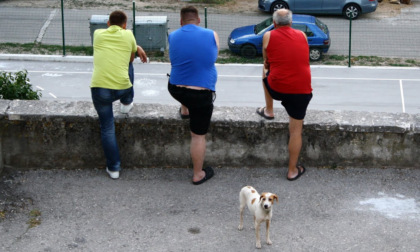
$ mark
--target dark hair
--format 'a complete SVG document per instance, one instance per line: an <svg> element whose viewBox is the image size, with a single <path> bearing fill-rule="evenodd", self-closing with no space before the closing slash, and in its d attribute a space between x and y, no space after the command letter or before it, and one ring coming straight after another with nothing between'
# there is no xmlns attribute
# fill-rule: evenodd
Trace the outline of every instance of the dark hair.
<svg viewBox="0 0 420 252"><path fill-rule="evenodd" d="M185 22L191 21L197 19L198 19L198 9L193 6L186 6L181 9L181 19Z"/></svg>
<svg viewBox="0 0 420 252"><path fill-rule="evenodd" d="M122 26L127 22L127 18L126 14L122 11L116 10L118 11L114 11L110 14L109 19L110 25L115 25Z"/></svg>

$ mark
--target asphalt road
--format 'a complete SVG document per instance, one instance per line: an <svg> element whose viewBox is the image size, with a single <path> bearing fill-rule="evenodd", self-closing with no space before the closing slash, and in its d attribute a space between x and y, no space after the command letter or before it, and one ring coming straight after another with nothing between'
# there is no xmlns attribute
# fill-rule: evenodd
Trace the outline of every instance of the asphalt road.
<svg viewBox="0 0 420 252"><path fill-rule="evenodd" d="M418 96L420 92L420 68L380 67L360 67L312 66L312 83L314 96L308 109L321 110L343 110L377 112L406 113L415 114L420 113L420 100ZM0 55L0 71L13 72L24 69L28 70L31 83L35 89L42 90L42 99L79 100L91 100L89 87L92 71L91 57L75 57L19 55ZM214 106L239 106L256 107L264 105L264 100L261 81L262 65L254 64L243 65L237 64L217 64L218 74L218 80L216 88L217 97ZM160 63L140 64L137 59L134 65L135 71L135 103L144 103L178 104L167 92L167 78L166 74L170 72L170 63ZM282 107L278 101L274 107ZM84 62L65 62L74 60L82 61ZM25 61L15 59L26 59ZM6 60L11 58L16 60Z"/></svg>
<svg viewBox="0 0 420 252"><path fill-rule="evenodd" d="M399 57L416 58L420 57L420 11L420 1L413 1L411 7L403 9L400 15L390 18L377 18L372 14L363 15L357 20L352 23L352 55L363 55L389 57ZM10 42L15 43L31 43L35 41L44 44L63 45L62 34L61 11L57 9L37 8L22 8L2 7L0 2L0 43ZM91 45L90 19L92 15L108 15L110 10L86 10L66 9L64 13L65 27L65 39L66 45ZM240 26L256 24L269 17L269 14L256 11L253 15L234 14L230 15L214 14L208 14L208 27L218 32L223 50L228 48L227 41L229 33L235 28ZM317 16L328 25L332 43L328 54L334 55L349 55L349 21L339 16ZM179 28L179 12L168 13L154 12L137 12L135 16L167 16L169 33L175 29ZM131 20L127 28L132 27ZM202 24L204 27L204 17L202 17ZM148 45L142 45L146 50ZM132 13L128 9L127 13Z"/></svg>
<svg viewBox="0 0 420 252"><path fill-rule="evenodd" d="M4 172L0 178L0 203L4 210L4 217L0 217L0 251L8 252L37 251L97 251L103 252L156 251L163 252L200 251L207 252L224 251L228 252L253 251L292 251L417 252L420 246L419 232L420 228L420 169L322 169L310 168L299 180L292 182L286 181L286 168L240 168L218 167L214 178L199 186L192 185L190 181L192 172L191 168L162 168L128 169L122 171L120 180L110 180L103 169L72 170L37 170L22 172ZM279 195L279 203L274 205L271 232L272 245L265 244L265 227L261 224L262 250L255 249L255 233L252 223L253 218L246 208L244 219L244 230L238 232L239 218L239 191L245 185L253 185L260 193L267 191Z"/></svg>

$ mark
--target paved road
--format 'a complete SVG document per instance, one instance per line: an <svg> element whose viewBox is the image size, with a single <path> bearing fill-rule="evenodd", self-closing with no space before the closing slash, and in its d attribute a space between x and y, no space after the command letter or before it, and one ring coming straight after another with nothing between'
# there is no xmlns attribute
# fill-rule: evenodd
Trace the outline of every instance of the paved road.
<svg viewBox="0 0 420 252"><path fill-rule="evenodd" d="M312 77L314 97L310 104L309 109L322 110L343 110L398 113L403 112L414 114L420 113L420 100L418 96L420 92L420 69L418 68L339 67L312 66ZM74 59L72 57L48 56L48 61L35 61L5 60L10 58L42 59L42 56L14 56L0 55L0 71L15 71L25 69L29 70L29 77L33 86L42 91L43 95L42 99L81 100L91 100L89 87L92 71L91 57L75 57L80 61L86 61L75 63L62 61ZM241 106L256 107L264 105L261 80L261 65L254 65L223 64L217 66L219 77L218 76L216 106ZM135 103L144 103L177 104L167 91L167 79L166 74L170 72L170 65L166 63L153 63L147 64L135 63ZM280 103L275 103L275 107L281 107Z"/></svg>
<svg viewBox="0 0 420 252"><path fill-rule="evenodd" d="M372 14L368 14L353 22L352 29L352 55L367 55L391 57L397 57L420 58L420 52L420 4L420 0L412 3L412 7L403 9L401 14L395 17L379 19ZM45 44L62 45L61 11L57 9L39 8L23 8L1 7L0 12L0 43L8 42L19 43L31 43L35 41ZM110 10L84 10L66 9L64 13L65 27L65 40L67 45L91 45L91 41L89 20L92 15L108 15ZM234 28L245 25L257 24L270 15L260 12L250 15L236 14L232 15L208 14L208 27L215 30L219 33L222 49L227 49L227 39L229 34ZM333 16L318 16L321 20L327 24L330 30L332 43L329 54L336 55L348 55L349 41L349 21L341 17ZM179 27L179 16L178 12L164 13L137 12L137 16L168 16L168 31L170 32ZM129 28L133 27L130 22Z"/></svg>
<svg viewBox="0 0 420 252"><path fill-rule="evenodd" d="M4 218L0 216L0 251L9 252L36 251L93 251L108 252L153 251L165 252L198 251L208 252L223 251L229 252L250 251L292 251L417 252L420 247L420 169L317 169L309 167L307 172L297 181L291 183L285 179L286 168L238 168L220 167L215 169L216 174L213 179L200 186L193 186L190 182L192 169L183 168L159 168L125 169L117 182L109 179L103 169L93 169L69 171L63 170L37 170L18 173L3 173L0 179L0 210L5 209ZM272 246L266 245L263 241L261 250L255 249L255 237L250 213L246 209L243 232L237 230L239 222L238 199L240 188L246 185L253 185L259 192L268 191L279 195L279 204L275 204L271 228ZM264 241L265 229L262 224L262 236ZM29 228L29 223L33 223L37 227Z"/></svg>

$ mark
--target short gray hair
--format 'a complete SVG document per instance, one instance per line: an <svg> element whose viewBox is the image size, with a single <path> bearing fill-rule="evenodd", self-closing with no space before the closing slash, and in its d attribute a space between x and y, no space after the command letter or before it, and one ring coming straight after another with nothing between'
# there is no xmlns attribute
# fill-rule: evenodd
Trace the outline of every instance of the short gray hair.
<svg viewBox="0 0 420 252"><path fill-rule="evenodd" d="M286 15L281 15L280 12L281 10L284 11L284 9L282 9L275 11L273 14L273 19L276 24L280 26L283 26L288 25L292 23L292 11L288 10L287 11Z"/></svg>

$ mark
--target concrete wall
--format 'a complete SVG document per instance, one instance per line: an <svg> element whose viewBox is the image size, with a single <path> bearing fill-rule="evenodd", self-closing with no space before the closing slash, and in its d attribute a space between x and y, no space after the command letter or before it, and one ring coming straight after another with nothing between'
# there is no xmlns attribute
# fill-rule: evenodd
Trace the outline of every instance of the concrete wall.
<svg viewBox="0 0 420 252"><path fill-rule="evenodd" d="M45 168L64 168L69 169L80 168L106 167L100 141L100 131L96 113L91 102L71 101L14 101L0 100L0 144L1 165L18 169ZM420 168L420 115L356 112L341 112L308 110L303 135L303 146L300 161L308 166L325 167L401 167ZM262 120L255 112L255 108L215 107L210 131L207 137L206 163L215 166L246 167L266 167L287 166L288 158L288 115L282 110L276 110L276 119L272 121ZM122 167L182 167L191 166L189 154L190 133L187 120L181 120L178 115L178 106L166 106L153 104L136 104L128 116L119 113L117 104L115 104L116 128L122 161Z"/></svg>

